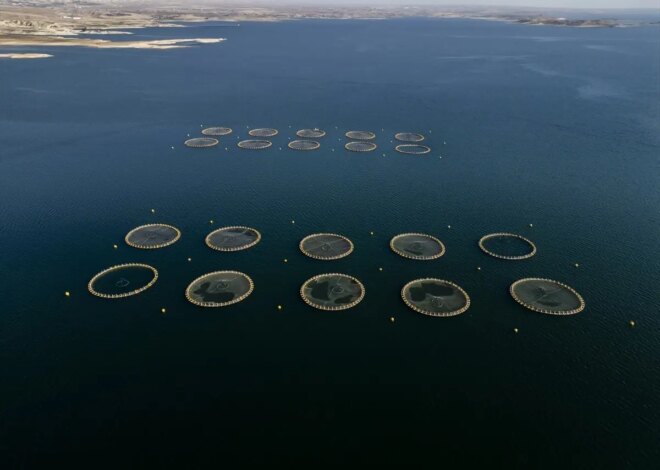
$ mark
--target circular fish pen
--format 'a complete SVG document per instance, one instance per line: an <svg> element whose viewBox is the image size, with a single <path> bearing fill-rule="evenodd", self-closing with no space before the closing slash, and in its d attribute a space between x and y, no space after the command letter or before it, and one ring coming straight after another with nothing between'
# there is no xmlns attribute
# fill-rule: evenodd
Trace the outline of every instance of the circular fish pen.
<svg viewBox="0 0 660 470"><path fill-rule="evenodd" d="M142 249L154 249L163 248L173 244L180 239L181 233L177 228L166 224L146 224L133 229L125 236L125 242L130 246Z"/></svg>
<svg viewBox="0 0 660 470"><path fill-rule="evenodd" d="M355 278L344 274L334 273L316 275L308 280L301 286L300 294L304 302L313 307L321 310L332 311L345 310L353 307L359 303L364 297L365 293L365 289L361 282Z"/></svg>
<svg viewBox="0 0 660 470"><path fill-rule="evenodd" d="M209 136L223 136L231 134L233 131L231 128L227 127L212 127L201 130L202 134Z"/></svg>
<svg viewBox="0 0 660 470"><path fill-rule="evenodd" d="M311 139L321 138L325 136L326 132L322 130L314 128L315 129L302 129L297 131L296 134L298 137L305 138L313 138Z"/></svg>
<svg viewBox="0 0 660 470"><path fill-rule="evenodd" d="M445 251L445 246L440 240L428 234L416 233L406 233L394 236L390 242L390 248L397 254L403 257L416 260L429 260L436 259L444 255Z"/></svg>
<svg viewBox="0 0 660 470"><path fill-rule="evenodd" d="M199 137L186 140L184 143L187 147L196 148L205 148L212 147L218 145L219 141L218 139L207 137Z"/></svg>
<svg viewBox="0 0 660 470"><path fill-rule="evenodd" d="M237 146L243 149L254 150L259 150L268 148L272 146L272 142L265 140L244 140L237 143Z"/></svg>
<svg viewBox="0 0 660 470"><path fill-rule="evenodd" d="M395 139L402 142L420 142L424 140L425 138L422 134L416 133L405 132L402 132L395 134Z"/></svg>
<svg viewBox="0 0 660 470"><path fill-rule="evenodd" d="M348 131L345 135L347 138L357 140L371 140L375 139L376 135L376 134L370 131Z"/></svg>
<svg viewBox="0 0 660 470"><path fill-rule="evenodd" d="M320 143L316 141L312 140L294 140L288 143L288 147L295 150L305 151L316 150L320 147Z"/></svg>
<svg viewBox="0 0 660 470"><path fill-rule="evenodd" d="M220 228L208 234L205 240L207 246L217 251L230 252L244 250L256 245L261 240L261 236L260 232L250 227L238 226Z"/></svg>
<svg viewBox="0 0 660 470"><path fill-rule="evenodd" d="M431 152L431 148L425 145L417 144L400 144L395 147L396 151L403 154L420 155L427 154Z"/></svg>
<svg viewBox="0 0 660 470"><path fill-rule="evenodd" d="M494 233L483 236L478 243L482 251L489 255L500 259L511 260L521 260L530 258L536 254L537 249L534 243L530 240L520 235L511 233Z"/></svg>
<svg viewBox="0 0 660 470"><path fill-rule="evenodd" d="M351 240L341 235L329 233L316 233L308 236L302 239L299 245L300 250L308 257L319 260L334 260L346 257L353 252L354 246Z"/></svg>
<svg viewBox="0 0 660 470"><path fill-rule="evenodd" d="M539 278L525 278L514 282L510 287L510 292L513 298L524 307L530 310L541 313L551 315L572 315L581 312L585 307L585 303L581 295L569 286L554 280Z"/></svg>
<svg viewBox="0 0 660 470"><path fill-rule="evenodd" d="M345 148L350 151L355 152L369 152L374 151L377 147L376 143L368 142L349 142L345 144Z"/></svg>
<svg viewBox="0 0 660 470"><path fill-rule="evenodd" d="M425 315L437 317L449 317L461 314L469 309L471 301L467 293L459 286L449 281L432 278L425 278L412 281L406 284L401 291L401 295L404 302L408 307L417 312Z"/></svg>
<svg viewBox="0 0 660 470"><path fill-rule="evenodd" d="M244 273L233 271L216 271L199 277L190 283L185 292L185 295L189 302L201 307L222 307L231 305L240 302L249 296L255 288L252 279Z"/></svg>
<svg viewBox="0 0 660 470"><path fill-rule="evenodd" d="M129 263L110 267L96 274L88 283L88 290L92 295L103 298L112 299L123 298L139 294L154 285L158 278L158 271L150 265L138 263Z"/></svg>
<svg viewBox="0 0 660 470"><path fill-rule="evenodd" d="M255 137L272 137L277 135L278 134L278 130L270 128L260 128L256 129L253 129L248 132L249 135Z"/></svg>

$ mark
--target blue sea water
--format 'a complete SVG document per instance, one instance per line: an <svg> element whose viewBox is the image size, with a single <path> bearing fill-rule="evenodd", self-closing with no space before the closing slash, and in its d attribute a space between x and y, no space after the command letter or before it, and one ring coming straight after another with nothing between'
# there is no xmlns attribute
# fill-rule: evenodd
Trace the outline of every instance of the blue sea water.
<svg viewBox="0 0 660 470"><path fill-rule="evenodd" d="M64 48L21 49L54 54L51 59L0 62L0 361L0 453L11 468L87 461L98 465L227 465L293 462L315 465L480 466L484 468L653 468L660 462L660 243L660 45L657 27L594 29L530 26L487 21L410 19L379 21L304 21L231 25L216 23L138 30L128 39L226 37L226 42L171 51ZM569 284L584 296L588 308L579 315L559 319L526 311L512 300L507 289L516 278L549 277ZM399 297L402 285L418 277L438 277L456 282L470 294L473 304L465 314L449 319L428 318L408 310ZM223 309L201 309L185 301L184 289L196 276L220 269L245 271L255 281L255 292L242 303ZM343 272L361 279L367 290L362 304L343 312L319 312L302 303L297 290L307 278L323 272ZM160 270L157 285L139 296L115 301L91 297L86 282L105 267L127 262L146 262ZM539 251L530 261L509 262L487 257L476 245L482 234L511 230L535 241ZM414 231L430 233L444 241L448 253L436 261L416 262L395 256L387 245L393 234ZM342 233L354 241L355 253L341 260L326 263L306 258L297 249L301 237L319 231ZM125 246L123 237L132 227L151 222L171 223L183 231L181 241L162 250L142 251ZM205 234L225 224L257 227L264 239L250 251L217 253L204 246ZM391 139L397 131L423 132L434 152L422 157L396 154ZM273 148L255 153L236 148L237 138L247 137L247 126L279 128ZM297 128L319 127L328 131L318 152L295 152L285 147ZM235 132L213 149L186 149L182 141L214 125L233 127ZM351 129L375 130L379 150L364 155L343 151L344 132Z"/></svg>

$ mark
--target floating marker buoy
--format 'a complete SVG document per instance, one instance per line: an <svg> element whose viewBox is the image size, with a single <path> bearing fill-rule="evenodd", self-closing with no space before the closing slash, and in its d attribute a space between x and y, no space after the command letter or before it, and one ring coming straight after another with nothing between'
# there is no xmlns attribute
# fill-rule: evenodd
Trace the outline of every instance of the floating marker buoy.
<svg viewBox="0 0 660 470"><path fill-rule="evenodd" d="M393 323L395 322L395 317L391 316L393 317L390 317L390 322Z"/></svg>
<svg viewBox="0 0 660 470"><path fill-rule="evenodd" d="M534 226L533 225L531 222L529 225L530 228Z"/></svg>
<svg viewBox="0 0 660 470"><path fill-rule="evenodd" d="M188 132L187 136L190 137L190 134Z"/></svg>
<svg viewBox="0 0 660 470"><path fill-rule="evenodd" d="M477 267L477 270L480 271L481 269L481 267Z"/></svg>
<svg viewBox="0 0 660 470"><path fill-rule="evenodd" d="M631 320L629 323L631 327L635 327L635 321Z"/></svg>
<svg viewBox="0 0 660 470"><path fill-rule="evenodd" d="M379 267L379 271L381 271L382 273L383 269L382 267L381 267Z"/></svg>
<svg viewBox="0 0 660 470"><path fill-rule="evenodd" d="M519 331L519 329L518 328L514 328L513 330L515 334L516 332L516 335Z"/></svg>
<svg viewBox="0 0 660 470"><path fill-rule="evenodd" d="M373 237L374 233L373 231L372 231L370 231L370 235L372 235Z"/></svg>
<svg viewBox="0 0 660 470"><path fill-rule="evenodd" d="M151 213L155 213L155 209L151 209Z"/></svg>
<svg viewBox="0 0 660 470"><path fill-rule="evenodd" d="M450 229L451 229L451 225L448 225L447 228Z"/></svg>
<svg viewBox="0 0 660 470"><path fill-rule="evenodd" d="M193 260L191 258L187 258L187 261L190 262Z"/></svg>
<svg viewBox="0 0 660 470"><path fill-rule="evenodd" d="M294 224L295 224L295 220L291 220L291 223Z"/></svg>
<svg viewBox="0 0 660 470"><path fill-rule="evenodd" d="M118 247L115 243L113 246L114 249L118 249Z"/></svg>
<svg viewBox="0 0 660 470"><path fill-rule="evenodd" d="M225 150L228 151L228 147L225 147Z"/></svg>
<svg viewBox="0 0 660 470"><path fill-rule="evenodd" d="M65 295L66 297L70 297L70 293L69 291L65 291Z"/></svg>
<svg viewBox="0 0 660 470"><path fill-rule="evenodd" d="M283 261L285 262L283 263L288 263L288 259L285 258Z"/></svg>
<svg viewBox="0 0 660 470"><path fill-rule="evenodd" d="M283 305L279 305L278 304L277 309L281 311L283 307L281 306Z"/></svg>
<svg viewBox="0 0 660 470"><path fill-rule="evenodd" d="M161 308L161 313L164 314L166 313L166 309L165 308Z"/></svg>
<svg viewBox="0 0 660 470"><path fill-rule="evenodd" d="M579 263L575 263L574 265L576 268L579 267Z"/></svg>
<svg viewBox="0 0 660 470"><path fill-rule="evenodd" d="M215 223L214 222L212 219L208 222L211 224Z"/></svg>
<svg viewBox="0 0 660 470"><path fill-rule="evenodd" d="M173 146L171 146L171 149L173 150L176 148Z"/></svg>

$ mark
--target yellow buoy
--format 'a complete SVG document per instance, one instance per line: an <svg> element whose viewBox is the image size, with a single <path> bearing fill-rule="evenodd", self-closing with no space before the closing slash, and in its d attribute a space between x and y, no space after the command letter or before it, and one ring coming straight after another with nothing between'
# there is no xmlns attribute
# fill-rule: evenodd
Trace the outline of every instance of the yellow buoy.
<svg viewBox="0 0 660 470"><path fill-rule="evenodd" d="M390 317L390 322L393 323L395 322L395 317L391 316L393 317Z"/></svg>
<svg viewBox="0 0 660 470"><path fill-rule="evenodd" d="M187 257L187 261L190 262L193 260L189 257L188 259Z"/></svg>
<svg viewBox="0 0 660 470"><path fill-rule="evenodd" d="M519 331L519 329L518 328L514 328L513 330L515 334L516 332L516 335Z"/></svg>
<svg viewBox="0 0 660 470"><path fill-rule="evenodd" d="M477 267L477 270L480 271L481 269L481 267Z"/></svg>
<svg viewBox="0 0 660 470"><path fill-rule="evenodd" d="M161 313L164 314L166 313L166 309L165 308L161 308Z"/></svg>
<svg viewBox="0 0 660 470"><path fill-rule="evenodd" d="M635 327L635 323L636 325L635 321L631 320L629 323L631 327Z"/></svg>
<svg viewBox="0 0 660 470"><path fill-rule="evenodd" d="M382 267L381 267L379 267L379 271L381 271L382 273L383 269Z"/></svg>
<svg viewBox="0 0 660 470"><path fill-rule="evenodd" d="M114 249L118 249L118 247L115 243L113 246Z"/></svg>
<svg viewBox="0 0 660 470"><path fill-rule="evenodd" d="M65 291L65 295L66 297L70 297L70 293L69 291Z"/></svg>
<svg viewBox="0 0 660 470"><path fill-rule="evenodd" d="M373 237L374 233L373 231L372 231L370 231L370 235L372 235Z"/></svg>
<svg viewBox="0 0 660 470"><path fill-rule="evenodd" d="M288 263L288 259L285 258L283 261L285 262L283 263Z"/></svg>
<svg viewBox="0 0 660 470"><path fill-rule="evenodd" d="M281 311L283 307L281 306L283 305L279 305L278 304L277 309Z"/></svg>
<svg viewBox="0 0 660 470"><path fill-rule="evenodd" d="M576 268L579 267L579 263L575 263L575 266Z"/></svg>

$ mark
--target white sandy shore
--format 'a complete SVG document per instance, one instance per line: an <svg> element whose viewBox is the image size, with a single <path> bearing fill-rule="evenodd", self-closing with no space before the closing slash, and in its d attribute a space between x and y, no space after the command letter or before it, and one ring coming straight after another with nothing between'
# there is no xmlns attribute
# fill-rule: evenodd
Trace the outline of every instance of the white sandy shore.
<svg viewBox="0 0 660 470"><path fill-rule="evenodd" d="M0 59L34 59L49 58L53 56L49 54L33 53L0 53Z"/></svg>
<svg viewBox="0 0 660 470"><path fill-rule="evenodd" d="M88 47L104 49L155 49L160 50L185 48L195 44L211 44L223 42L226 38L195 38L137 41L113 41L98 39L70 38L64 37L41 37L37 39L30 37L13 36L9 38L8 37L0 38L0 46L32 46L55 47L69 46Z"/></svg>

